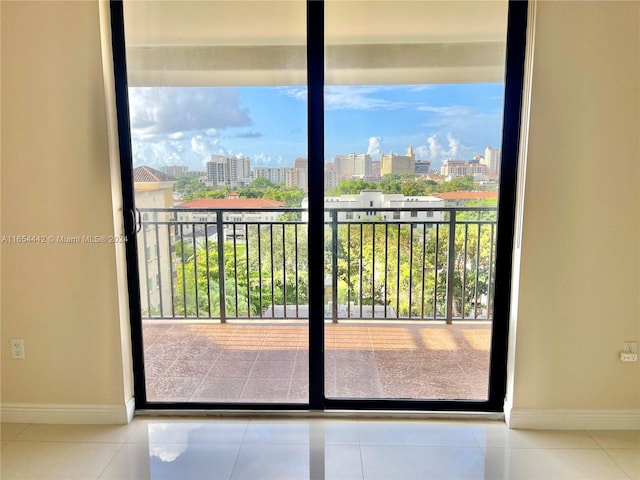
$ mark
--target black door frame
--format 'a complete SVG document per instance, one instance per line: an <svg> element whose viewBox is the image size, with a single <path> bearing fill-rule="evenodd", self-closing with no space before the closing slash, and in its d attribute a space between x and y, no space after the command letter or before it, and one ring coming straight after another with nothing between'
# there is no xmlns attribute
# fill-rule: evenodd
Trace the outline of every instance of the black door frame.
<svg viewBox="0 0 640 480"><path fill-rule="evenodd" d="M323 410L338 409L371 410L452 411L502 412L506 388L507 349L511 291L512 256L514 237L517 177L525 61L528 0L509 0L505 68L505 100L503 112L502 152L496 252L494 307L491 347L488 400L477 401L465 400L344 399L326 398L324 392L324 288L323 283L324 261L321 255L311 255L309 261L309 404L271 403L231 403L149 402L146 397L136 229L133 172L123 7L123 0L110 0L110 6L119 148L120 156L124 224L127 235L126 254L134 381L135 404L137 409L167 409L302 410ZM308 247L310 252L323 252L324 198L324 0L307 0L307 50L309 197Z"/></svg>

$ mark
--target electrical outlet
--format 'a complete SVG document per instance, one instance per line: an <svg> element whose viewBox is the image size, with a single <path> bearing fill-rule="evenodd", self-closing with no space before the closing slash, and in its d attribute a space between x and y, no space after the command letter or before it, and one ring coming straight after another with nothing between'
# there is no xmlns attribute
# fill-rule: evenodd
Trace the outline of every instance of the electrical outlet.
<svg viewBox="0 0 640 480"><path fill-rule="evenodd" d="M621 361L624 362L637 362L638 360L638 354L636 353L621 352L620 357L621 355Z"/></svg>
<svg viewBox="0 0 640 480"><path fill-rule="evenodd" d="M11 347L12 359L25 359L24 340L22 339L11 339Z"/></svg>
<svg viewBox="0 0 640 480"><path fill-rule="evenodd" d="M625 341L623 344L623 352L626 353L630 353L637 354L638 352L638 342L632 341Z"/></svg>

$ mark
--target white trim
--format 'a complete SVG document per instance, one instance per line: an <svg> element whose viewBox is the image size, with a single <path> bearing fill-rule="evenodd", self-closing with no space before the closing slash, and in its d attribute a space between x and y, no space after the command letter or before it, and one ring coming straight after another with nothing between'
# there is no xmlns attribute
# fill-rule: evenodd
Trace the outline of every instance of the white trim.
<svg viewBox="0 0 640 480"><path fill-rule="evenodd" d="M595 410L561 409L538 409L514 408L505 403L505 419L508 426L513 429L539 429L562 430L640 430L640 409L634 410Z"/></svg>
<svg viewBox="0 0 640 480"><path fill-rule="evenodd" d="M136 398L132 397L126 401L125 405L126 411L127 423L131 423L135 415L135 399Z"/></svg>
<svg viewBox="0 0 640 480"><path fill-rule="evenodd" d="M5 403L0 406L0 420L5 423L28 423L51 424L127 424L133 416L133 405L129 406L132 399L121 405L78 405Z"/></svg>

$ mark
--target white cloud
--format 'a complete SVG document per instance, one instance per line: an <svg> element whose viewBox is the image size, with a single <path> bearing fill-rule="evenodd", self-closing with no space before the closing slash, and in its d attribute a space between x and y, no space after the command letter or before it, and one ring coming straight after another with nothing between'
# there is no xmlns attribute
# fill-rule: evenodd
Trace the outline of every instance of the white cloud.
<svg viewBox="0 0 640 480"><path fill-rule="evenodd" d="M396 102L387 100L377 95L381 92L390 90L396 87L374 86L330 86L325 88L325 103L326 109L331 110L389 110L407 107L411 104L404 102Z"/></svg>
<svg viewBox="0 0 640 480"><path fill-rule="evenodd" d="M203 140L203 136L201 135L197 135L192 137L190 141L191 149L191 150L197 154L201 155L205 155L206 154L206 150L205 143Z"/></svg>
<svg viewBox="0 0 640 480"><path fill-rule="evenodd" d="M416 155L416 160L422 160L429 159L430 156L428 147L424 146L416 146L414 149L415 157Z"/></svg>
<svg viewBox="0 0 640 480"><path fill-rule="evenodd" d="M448 154L451 158L460 158L461 152L461 148L460 141L454 137L451 133L447 133L447 138L449 147Z"/></svg>
<svg viewBox="0 0 640 480"><path fill-rule="evenodd" d="M472 108L464 106L453 105L451 106L434 107L432 106L422 106L417 108L418 111L422 111L434 113L447 117L465 116L472 114Z"/></svg>
<svg viewBox="0 0 640 480"><path fill-rule="evenodd" d="M411 103L391 101L380 97L380 93L397 89L399 87L393 86L359 85L357 86L326 86L324 92L324 101L326 110L389 110L402 108L413 105ZM282 87L281 94L306 102L307 98L307 89L298 87Z"/></svg>
<svg viewBox="0 0 640 480"><path fill-rule="evenodd" d="M251 159L252 166L253 165L273 166L271 165L277 161L271 157L263 152L260 153L256 155L254 155Z"/></svg>
<svg viewBox="0 0 640 480"><path fill-rule="evenodd" d="M369 137L367 154L371 155L373 157L377 157L381 154L382 146L382 137L376 136Z"/></svg>
<svg viewBox="0 0 640 480"><path fill-rule="evenodd" d="M189 444L189 433L197 428L197 425L181 424L149 424L147 427L148 431L149 445L149 457L156 457L163 462L173 462L185 452Z"/></svg>
<svg viewBox="0 0 640 480"><path fill-rule="evenodd" d="M204 132L189 136L157 136L151 141L147 139L142 140L135 137L132 138L133 161L135 166L146 165L158 168L165 165L186 164L193 169L202 170L212 154L218 154L225 155L229 154L226 148L220 144L220 138L208 135Z"/></svg>
<svg viewBox="0 0 640 480"><path fill-rule="evenodd" d="M462 144L459 139L455 137L452 133L447 133L446 136L447 146L445 147L442 142L439 134L433 134L428 137L426 145L419 145L414 148L414 151L417 159L423 159L430 160L437 163L446 158L456 158L461 159L464 154L464 149Z"/></svg>
<svg viewBox="0 0 640 480"><path fill-rule="evenodd" d="M248 126L252 123L248 109L241 107L239 94L236 88L151 87L136 87L129 89L132 133L134 137L139 137L143 139L165 134L176 134L195 130L212 129L215 135L215 130L230 127Z"/></svg>
<svg viewBox="0 0 640 480"><path fill-rule="evenodd" d="M418 111L427 112L429 115L426 122L423 124L426 128L442 132L483 131L494 129L500 129L502 121L502 113L501 109L488 112L482 111L478 111L474 108L466 106L455 105L453 106L435 107L427 106L418 107Z"/></svg>
<svg viewBox="0 0 640 480"><path fill-rule="evenodd" d="M430 159L436 159L440 158L443 154L443 149L438 140L436 135L433 135L427 138L427 140Z"/></svg>
<svg viewBox="0 0 640 480"><path fill-rule="evenodd" d="M302 101L307 101L307 87L280 87L278 92L282 95L288 96Z"/></svg>

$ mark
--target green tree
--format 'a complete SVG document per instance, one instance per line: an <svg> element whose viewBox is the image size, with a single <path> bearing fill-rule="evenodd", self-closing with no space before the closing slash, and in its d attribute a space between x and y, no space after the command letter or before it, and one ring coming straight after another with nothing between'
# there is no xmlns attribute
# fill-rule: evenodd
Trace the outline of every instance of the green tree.
<svg viewBox="0 0 640 480"><path fill-rule="evenodd" d="M479 190L479 185L474 182L472 176L463 176L461 177L457 177L448 182L443 182L437 186L436 191L441 192L464 191L475 191Z"/></svg>
<svg viewBox="0 0 640 480"><path fill-rule="evenodd" d="M249 185L247 186L250 188L263 189L275 187L276 185L271 182L267 179L263 177L258 177L251 181Z"/></svg>

